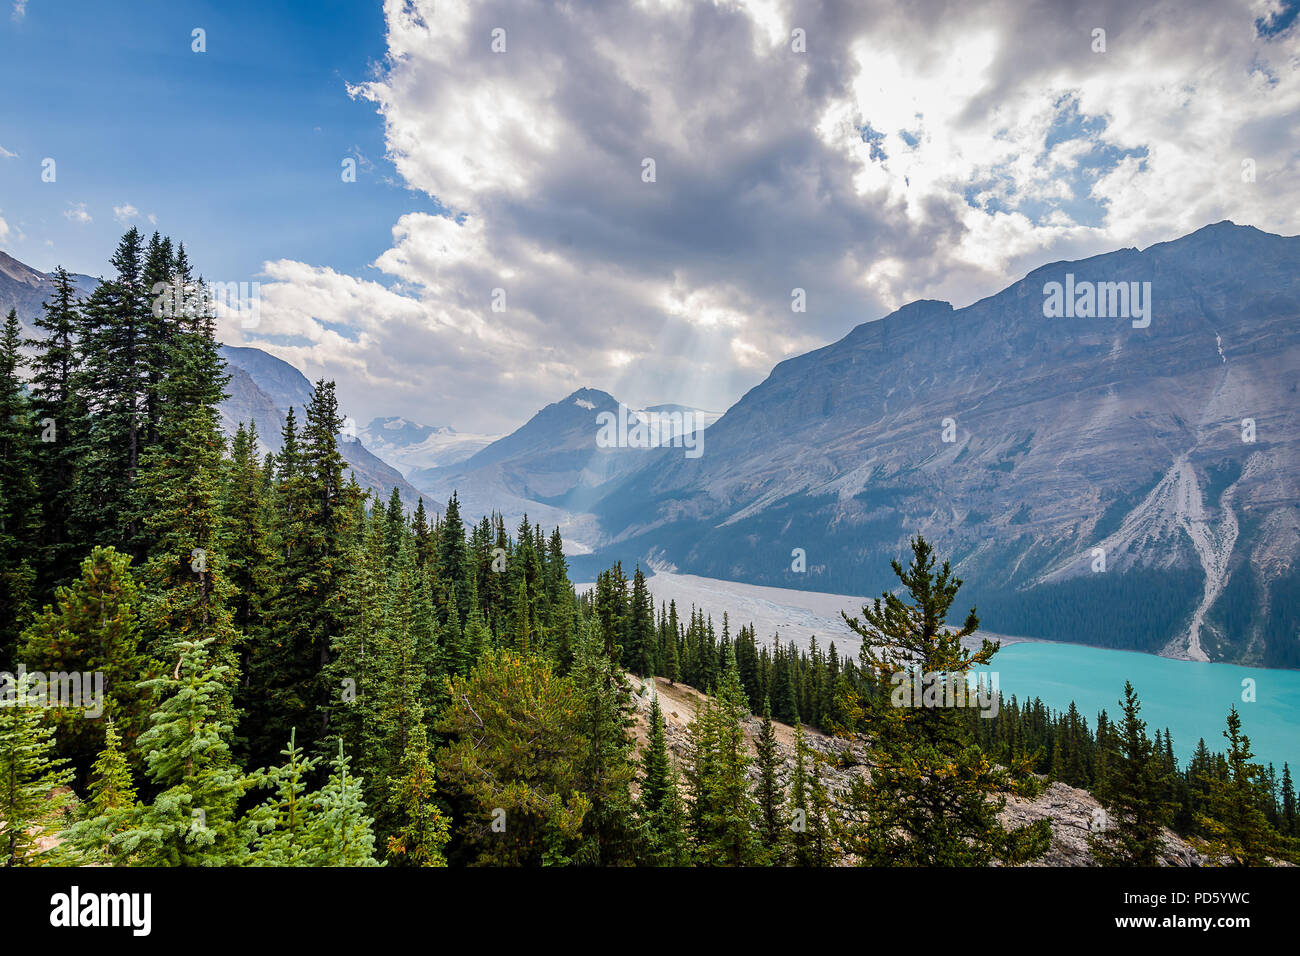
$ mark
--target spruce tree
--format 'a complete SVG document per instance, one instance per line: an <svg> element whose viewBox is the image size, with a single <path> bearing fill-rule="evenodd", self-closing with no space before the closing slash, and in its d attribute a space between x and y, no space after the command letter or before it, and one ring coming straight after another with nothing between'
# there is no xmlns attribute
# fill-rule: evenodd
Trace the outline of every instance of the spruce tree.
<svg viewBox="0 0 1300 956"><path fill-rule="evenodd" d="M37 463L35 423L20 372L23 360L20 350L21 340L16 312L11 308L0 334L0 667L12 660L20 631L34 607L37 588L36 574L41 562L37 547L40 532L41 510L37 486Z"/></svg>
<svg viewBox="0 0 1300 956"><path fill-rule="evenodd" d="M112 719L106 722L104 747L93 767L89 799L82 809L82 819L71 826L65 834L69 844L83 852L89 860L110 865L126 865L131 860L113 847L113 840L125 831L137 806L137 796L127 759L121 748L122 741Z"/></svg>
<svg viewBox="0 0 1300 956"><path fill-rule="evenodd" d="M228 681L224 665L211 662L209 649L212 637L197 641L180 641L174 646L179 658L172 675L146 681L144 686L159 695L161 703L150 718L151 727L139 739L138 745L145 753L148 772L158 792L151 802L141 804L131 816L127 828L112 840L114 850L136 857L139 864L156 866L237 865L243 863L247 844L235 818L236 803L250 783L232 761L229 746L230 728L225 722L222 705Z"/></svg>
<svg viewBox="0 0 1300 956"><path fill-rule="evenodd" d="M30 673L18 678L7 676L0 684L0 866L34 866L59 863L61 855L56 838L62 828L60 819L69 801L72 773L55 754L52 728L45 723L43 703L34 689L34 679Z"/></svg>
<svg viewBox="0 0 1300 956"><path fill-rule="evenodd" d="M689 862L689 848L687 840L685 814L676 771L668 754L666 726L658 695L654 694L649 715L648 742L641 759L642 774L638 812L646 833L646 861L655 866L686 866Z"/></svg>
<svg viewBox="0 0 1300 956"><path fill-rule="evenodd" d="M1145 732L1146 724L1139 716L1141 705L1130 682L1126 681L1122 702L1123 718L1117 732L1106 743L1114 750L1108 753L1105 765L1107 776L1099 798L1106 813L1106 826L1088 839L1092 855L1099 864L1113 866L1153 866L1157 864L1163 844L1162 830L1171 822L1175 807L1169 798L1171 782L1163 764L1163 754L1158 754Z"/></svg>
<svg viewBox="0 0 1300 956"><path fill-rule="evenodd" d="M1262 808L1262 767L1253 761L1249 737L1241 732L1241 719L1234 705L1227 716L1227 727L1223 734L1228 743L1225 774L1205 775L1202 782L1205 789L1205 808L1198 821L1207 838L1202 844L1203 851L1214 861L1240 866L1271 865L1270 855L1284 851L1282 841L1269 824Z"/></svg>
<svg viewBox="0 0 1300 956"><path fill-rule="evenodd" d="M869 699L868 719L874 742L873 765L870 782L856 779L849 790L848 809L857 822L851 834L855 856L863 864L986 865L995 859L1017 864L1045 852L1051 835L1046 821L1007 831L997 817L1017 782L974 744L960 708L941 706L912 706L915 680L962 682L973 668L988 664L1000 645L985 639L977 652L965 649L961 641L978 629L978 618L973 607L961 628L948 628L945 621L961 585L946 562L936 574L932 548L919 535L912 543L913 558L906 572L896 560L891 565L907 594L905 598L888 591L862 610L862 620L844 615L847 625L862 637L860 655L863 672L878 689Z"/></svg>
<svg viewBox="0 0 1300 956"><path fill-rule="evenodd" d="M32 349L30 391L40 440L36 447L36 478L42 509L40 525L38 579L49 589L66 582L75 571L80 543L72 534L70 509L75 481L77 450L82 441L78 434L87 414L73 386L77 360L77 330L82 325L72 276L60 265L50 276L54 290L33 323L44 334L27 342Z"/></svg>
<svg viewBox="0 0 1300 956"><path fill-rule="evenodd" d="M605 655L603 645L592 623L587 622L576 645L576 655L571 675L577 695L580 725L585 739L585 750L579 764L578 785L591 804L583 824L585 845L578 855L578 862L604 866L634 864L643 837L636 823L630 786L635 773L632 757L633 744L629 729L633 724L626 680L618 664Z"/></svg>
<svg viewBox="0 0 1300 956"><path fill-rule="evenodd" d="M778 777L779 757L775 726L772 720L770 701L765 698L760 734L756 743L757 768L759 776L756 795L758 807L758 832L769 864L779 864L784 860L786 849L788 831L784 813L784 796Z"/></svg>

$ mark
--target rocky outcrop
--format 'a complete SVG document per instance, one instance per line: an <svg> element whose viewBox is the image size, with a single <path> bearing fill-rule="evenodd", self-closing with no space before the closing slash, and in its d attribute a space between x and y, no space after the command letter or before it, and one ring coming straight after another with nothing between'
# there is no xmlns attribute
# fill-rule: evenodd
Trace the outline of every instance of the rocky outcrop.
<svg viewBox="0 0 1300 956"><path fill-rule="evenodd" d="M1051 842L1048 851L1028 866L1094 866L1087 842L1091 830L1101 822L1101 805L1089 792L1051 781L1036 798L1009 796L1000 818L1005 827L1019 827L1045 819L1051 822ZM657 680L653 684L634 677L632 683L638 747L644 746L652 692L658 692L666 726L666 739L670 753L679 766L688 754L688 726L703 695L692 688ZM832 737L810 729L805 729L805 741L821 760L822 778L831 794L844 793L855 778L871 777L864 741ZM1167 866L1203 866L1208 859L1171 831L1166 831L1161 863ZM794 728L775 721L778 748L782 758L780 773L782 786L787 785L794 763ZM751 714L744 722L744 730L752 752L761 728L761 720ZM751 766L751 780L757 783L757 769Z"/></svg>

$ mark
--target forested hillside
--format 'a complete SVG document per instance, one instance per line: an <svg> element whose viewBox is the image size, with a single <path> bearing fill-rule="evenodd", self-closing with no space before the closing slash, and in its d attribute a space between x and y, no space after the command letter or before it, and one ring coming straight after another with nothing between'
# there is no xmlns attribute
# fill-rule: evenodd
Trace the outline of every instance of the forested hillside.
<svg viewBox="0 0 1300 956"><path fill-rule="evenodd" d="M1009 701L992 720L967 707L899 705L897 690L924 674L964 675L991 662L999 645L976 638L977 616L960 617L959 581L918 536L908 566L893 565L905 598L889 593L848 623L865 640L860 660L841 660L833 646L801 654L698 610L656 605L643 574L614 565L588 594L574 593L560 535L523 520L511 534L498 514L466 521L455 493L438 516L421 501L408 512L396 490L384 501L347 480L338 438L343 419L331 381L317 381L304 408L287 414L277 451L260 457L253 426L223 438L219 409L228 375L214 339L212 308L182 245L132 229L119 242L108 278L83 300L60 269L25 359L17 318L11 311L0 344L0 669L0 857L6 865L657 865L979 865L1032 862L1049 850L1051 820L1007 821L1007 800L1033 799L1048 778L1092 789L1108 815L1092 841L1091 856L1105 863L1155 863L1169 827L1191 836L1210 861L1258 864L1295 855L1296 807L1291 775L1256 766L1234 710L1221 756L1202 746L1189 768L1177 768L1167 734L1148 738L1136 694L1127 687L1121 716L1090 729L1082 717ZM656 698L638 699L635 674L705 691L676 749ZM809 747L802 723L847 742L843 748ZM793 749L778 747L774 717L796 728ZM745 734L761 714L756 746Z"/></svg>

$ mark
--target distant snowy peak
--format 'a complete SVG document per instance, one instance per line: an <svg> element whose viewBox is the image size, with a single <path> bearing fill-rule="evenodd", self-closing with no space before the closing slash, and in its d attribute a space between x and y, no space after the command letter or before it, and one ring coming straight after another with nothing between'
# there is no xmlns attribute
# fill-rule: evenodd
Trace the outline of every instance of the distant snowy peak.
<svg viewBox="0 0 1300 956"><path fill-rule="evenodd" d="M358 435L379 457L392 463L408 476L414 470L455 464L470 457L500 436L458 432L450 426L419 424L398 416L376 417Z"/></svg>

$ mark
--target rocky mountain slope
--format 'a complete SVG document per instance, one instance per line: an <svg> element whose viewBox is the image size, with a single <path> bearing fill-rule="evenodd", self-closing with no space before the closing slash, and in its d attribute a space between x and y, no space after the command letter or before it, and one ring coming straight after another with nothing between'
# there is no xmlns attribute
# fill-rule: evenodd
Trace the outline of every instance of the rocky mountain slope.
<svg viewBox="0 0 1300 956"><path fill-rule="evenodd" d="M1019 827L1043 819L1050 820L1052 836L1048 852L1029 866L1094 866L1087 842L1095 811L1101 806L1089 792L1054 781L1035 799L1010 796L1001 817L1003 825ZM658 694L664 718L670 756L680 771L688 753L687 729L705 696L693 688L659 679L649 682L632 675L636 746L639 752L648 742L649 715L652 694ZM821 762L826 789L834 795L846 791L855 775L871 776L863 741L832 737L805 727L805 740ZM1166 829L1162 866L1202 866L1208 860L1177 835ZM794 766L794 728L774 720L780 763L779 783L785 788ZM756 756L756 745L761 729L761 719L750 714L743 724L751 758ZM751 784L758 784L757 768L750 765Z"/></svg>
<svg viewBox="0 0 1300 956"><path fill-rule="evenodd" d="M904 552L907 536L922 531L966 578L962 604L977 600L984 625L997 632L1272 666L1300 667L1300 421L1300 240L1223 222L1170 242L1042 267L1000 293L961 309L936 301L917 301L878 321L866 322L832 345L781 363L709 429L704 455L696 461L663 451L609 485L595 505L610 556L659 554L688 574L862 595L889 587L889 561ZM1110 317L1046 317L1049 282L1080 291L1092 282ZM1119 315L1118 282L1150 299L1149 324L1134 310ZM803 548L806 571L791 557Z"/></svg>
<svg viewBox="0 0 1300 956"><path fill-rule="evenodd" d="M35 270L0 250L0 318L7 315L10 309L15 309L27 335L34 335L36 330L32 327L32 320L42 312L42 303L52 295L53 284L48 274ZM88 296L98 282L96 278L81 274L72 274L74 284L80 296Z"/></svg>

